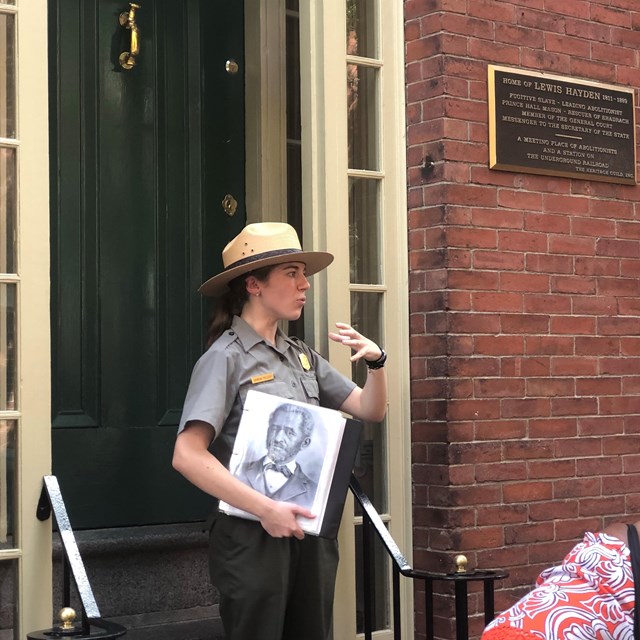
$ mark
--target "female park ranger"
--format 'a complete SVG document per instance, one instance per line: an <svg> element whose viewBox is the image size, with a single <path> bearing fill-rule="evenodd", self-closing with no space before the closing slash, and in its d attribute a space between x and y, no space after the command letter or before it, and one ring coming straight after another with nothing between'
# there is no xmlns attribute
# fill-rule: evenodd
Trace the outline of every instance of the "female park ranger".
<svg viewBox="0 0 640 640"><path fill-rule="evenodd" d="M328 334L331 339L352 349L351 361L364 360L369 372L363 389L357 386L299 339L287 337L278 327L279 320L293 321L300 317L310 284L307 278L327 267L334 257L326 252L303 252L297 234L291 226L281 223L248 224L222 251L224 271L207 281L198 289L203 295L221 297L209 329L207 349L194 367L175 444L173 466L193 484L214 497L255 515L256 521L215 513L210 539L210 576L220 595L220 613L228 640L326 640L330 631L338 553L336 540L304 535L296 516L314 517L308 509L292 503L275 501L231 476L228 467L246 394L252 389L303 402L339 410L365 421L381 421L386 413L387 398L384 350L345 323L336 323L337 331Z"/></svg>

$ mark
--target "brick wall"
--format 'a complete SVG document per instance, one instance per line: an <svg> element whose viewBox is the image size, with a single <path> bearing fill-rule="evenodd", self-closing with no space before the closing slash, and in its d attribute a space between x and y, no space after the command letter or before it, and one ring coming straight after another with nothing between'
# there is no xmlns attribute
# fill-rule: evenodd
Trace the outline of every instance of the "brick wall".
<svg viewBox="0 0 640 640"><path fill-rule="evenodd" d="M630 87L640 87L640 3L636 0L519 0L405 0L408 191L409 211L414 567L450 571L454 555L464 552L473 568L504 568L511 573L496 596L496 610L505 609L530 588L539 570L561 559L585 529L597 529L614 520L640 519L640 188L633 186L488 169L487 64L495 64ZM436 633L441 638L453 638L450 595L442 593L436 602ZM423 595L416 594L416 627L423 630ZM471 632L481 633L483 622L476 614ZM477 607L475 589L469 607Z"/></svg>

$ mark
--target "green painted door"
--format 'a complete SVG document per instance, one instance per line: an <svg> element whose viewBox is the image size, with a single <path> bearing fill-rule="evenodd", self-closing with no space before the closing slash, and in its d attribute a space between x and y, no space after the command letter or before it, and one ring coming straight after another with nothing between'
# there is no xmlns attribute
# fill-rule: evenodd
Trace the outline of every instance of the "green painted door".
<svg viewBox="0 0 640 640"><path fill-rule="evenodd" d="M116 0L50 0L51 139L53 411L52 421L53 463L74 528L93 528L205 519L211 501L171 470L172 448L192 365L202 351L202 334L210 309L197 293L198 284L221 267L219 258L222 247L245 224L244 189L244 143L243 2L142 0L135 16L139 47L135 67L125 71L118 62L121 53L132 51L131 30L120 24L119 17L130 5ZM235 216L229 216L221 206L226 193L239 202Z"/></svg>

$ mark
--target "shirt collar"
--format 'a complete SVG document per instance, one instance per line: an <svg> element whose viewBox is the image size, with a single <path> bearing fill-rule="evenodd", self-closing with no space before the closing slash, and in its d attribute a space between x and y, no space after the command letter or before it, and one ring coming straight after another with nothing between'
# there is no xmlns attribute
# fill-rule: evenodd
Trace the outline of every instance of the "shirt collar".
<svg viewBox="0 0 640 640"><path fill-rule="evenodd" d="M237 335L244 349L248 352L257 344L261 343L268 344L244 319L239 316L233 316L231 328ZM283 354L290 346L289 338L278 328L276 334L276 349Z"/></svg>

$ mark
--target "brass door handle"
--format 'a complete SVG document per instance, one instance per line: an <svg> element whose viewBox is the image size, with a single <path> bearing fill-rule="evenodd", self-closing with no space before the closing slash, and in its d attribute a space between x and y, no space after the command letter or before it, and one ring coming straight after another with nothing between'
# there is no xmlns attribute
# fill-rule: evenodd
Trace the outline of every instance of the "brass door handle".
<svg viewBox="0 0 640 640"><path fill-rule="evenodd" d="M141 6L134 3L129 3L130 7L129 11L122 12L119 16L119 24L127 29L131 31L130 51L122 52L119 57L119 62L122 67L127 70L131 69L135 66L137 57L140 51L139 40L139 30L135 20L136 16L136 12Z"/></svg>

